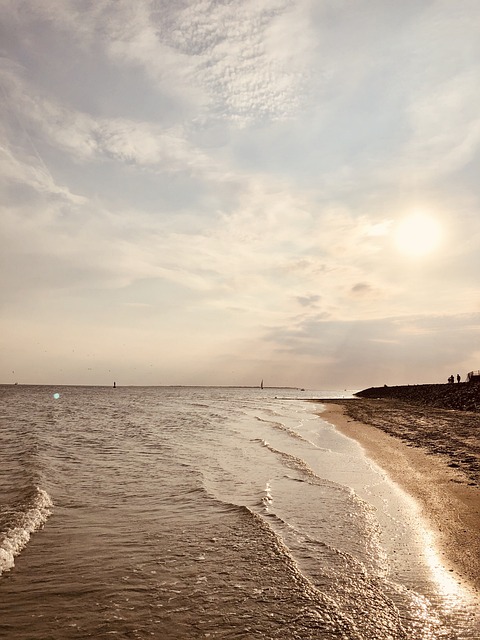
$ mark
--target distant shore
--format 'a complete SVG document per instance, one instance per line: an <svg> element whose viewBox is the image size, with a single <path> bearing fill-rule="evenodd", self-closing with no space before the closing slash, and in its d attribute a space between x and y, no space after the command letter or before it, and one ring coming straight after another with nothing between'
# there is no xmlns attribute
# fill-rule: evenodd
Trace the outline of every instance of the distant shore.
<svg viewBox="0 0 480 640"><path fill-rule="evenodd" d="M390 399L364 399L320 400L327 408L320 415L346 435L358 441L372 458L383 468L392 479L417 500L424 517L434 533L443 564L476 590L480 590L480 467L479 416L473 412L448 410L417 405Z"/></svg>

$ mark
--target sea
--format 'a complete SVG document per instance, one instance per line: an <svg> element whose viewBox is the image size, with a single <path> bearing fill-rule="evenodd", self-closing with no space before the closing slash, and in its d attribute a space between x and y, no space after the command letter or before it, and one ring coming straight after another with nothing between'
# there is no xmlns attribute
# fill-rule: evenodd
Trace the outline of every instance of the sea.
<svg viewBox="0 0 480 640"><path fill-rule="evenodd" d="M179 640L210 639L434 640L480 639L478 596L439 558L433 533L422 519L417 505L366 454L360 446L322 418L324 404L310 400L350 397L349 391L191 387L107 387L0 385L0 638L10 640L137 639Z"/></svg>

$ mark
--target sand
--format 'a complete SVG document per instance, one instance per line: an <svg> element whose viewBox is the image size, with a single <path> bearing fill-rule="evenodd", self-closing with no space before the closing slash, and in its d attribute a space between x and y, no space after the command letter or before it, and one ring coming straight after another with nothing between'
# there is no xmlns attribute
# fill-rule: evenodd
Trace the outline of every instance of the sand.
<svg viewBox="0 0 480 640"><path fill-rule="evenodd" d="M480 494L479 479L480 457L480 418L466 412L424 409L420 411L407 404L388 400L360 400L325 401L326 410L320 416L335 426L340 432L358 441L372 459L399 485L416 500L435 537L437 547L443 564L456 575L457 579L478 592L480 588Z"/></svg>

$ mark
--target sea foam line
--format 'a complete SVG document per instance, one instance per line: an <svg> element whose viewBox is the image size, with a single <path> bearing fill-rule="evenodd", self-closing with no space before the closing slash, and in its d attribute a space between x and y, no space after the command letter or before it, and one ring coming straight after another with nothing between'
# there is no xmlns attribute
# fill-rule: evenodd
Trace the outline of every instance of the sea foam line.
<svg viewBox="0 0 480 640"><path fill-rule="evenodd" d="M13 509L7 525L3 531L0 531L0 575L5 571L12 569L14 565L14 558L20 554L30 540L31 534L43 527L44 524L52 512L53 503L48 493L42 489L36 487L31 495L24 501Z"/></svg>

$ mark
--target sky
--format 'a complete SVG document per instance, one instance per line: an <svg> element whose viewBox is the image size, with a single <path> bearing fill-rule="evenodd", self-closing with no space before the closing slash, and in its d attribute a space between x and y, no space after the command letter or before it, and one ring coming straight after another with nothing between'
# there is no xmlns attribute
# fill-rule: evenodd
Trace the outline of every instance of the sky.
<svg viewBox="0 0 480 640"><path fill-rule="evenodd" d="M451 375L480 369L480 38L480 3L476 0L99 0L0 0L1 198L0 383L143 385L260 385L328 389L443 382Z"/></svg>

